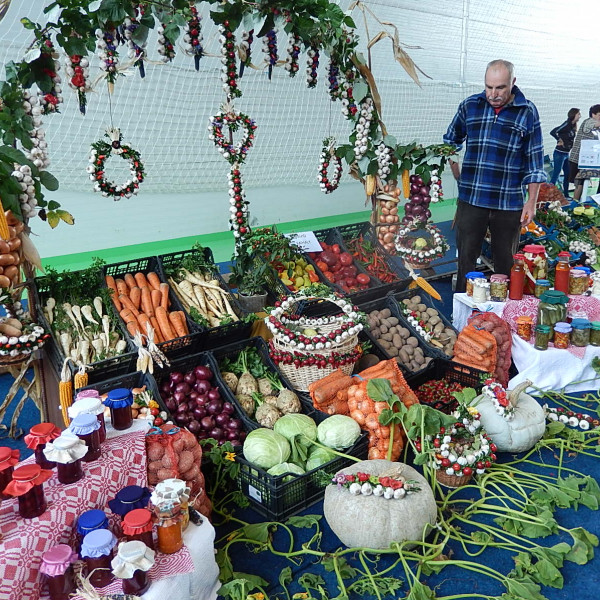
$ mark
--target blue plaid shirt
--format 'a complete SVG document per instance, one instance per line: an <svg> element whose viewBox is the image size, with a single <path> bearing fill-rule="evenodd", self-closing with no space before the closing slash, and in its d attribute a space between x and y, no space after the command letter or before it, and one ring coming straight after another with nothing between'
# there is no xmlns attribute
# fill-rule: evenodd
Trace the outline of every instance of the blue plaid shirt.
<svg viewBox="0 0 600 600"><path fill-rule="evenodd" d="M467 144L459 181L459 200L484 208L507 210L521 210L524 204L524 186L531 183L542 183L547 180L543 165L543 142L538 112L534 104L526 99L521 91L515 85L512 90L515 98L497 114L487 100L484 92L468 97L459 105L458 110L444 137L444 142L456 146L459 151L466 138Z"/></svg>

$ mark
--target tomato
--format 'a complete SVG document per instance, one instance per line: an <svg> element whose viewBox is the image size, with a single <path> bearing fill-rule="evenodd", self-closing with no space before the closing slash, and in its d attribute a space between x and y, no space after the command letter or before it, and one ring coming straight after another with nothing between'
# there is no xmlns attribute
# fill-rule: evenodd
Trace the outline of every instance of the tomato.
<svg viewBox="0 0 600 600"><path fill-rule="evenodd" d="M154 420L154 425L156 426L160 426L164 424L164 420L160 417L156 417Z"/></svg>
<svg viewBox="0 0 600 600"><path fill-rule="evenodd" d="M336 272L340 270L342 268L342 264L339 262L330 267L330 269L332 272Z"/></svg>
<svg viewBox="0 0 600 600"><path fill-rule="evenodd" d="M353 261L353 260L352 256L348 253L345 252L340 254L339 259L342 265L344 266L348 266L352 265Z"/></svg>
<svg viewBox="0 0 600 600"><path fill-rule="evenodd" d="M370 277L365 274L361 273L356 276L356 279L359 285L368 285L370 282Z"/></svg>
<svg viewBox="0 0 600 600"><path fill-rule="evenodd" d="M356 285L357 281L355 278L347 278L345 281L347 287L350 288L351 288Z"/></svg>
<svg viewBox="0 0 600 600"><path fill-rule="evenodd" d="M160 412L158 408L150 408L150 413L154 416L155 416L159 415L159 411Z"/></svg>
<svg viewBox="0 0 600 600"><path fill-rule="evenodd" d="M334 244L331 246L331 250L336 254L341 254L341 249L339 245L340 244Z"/></svg>

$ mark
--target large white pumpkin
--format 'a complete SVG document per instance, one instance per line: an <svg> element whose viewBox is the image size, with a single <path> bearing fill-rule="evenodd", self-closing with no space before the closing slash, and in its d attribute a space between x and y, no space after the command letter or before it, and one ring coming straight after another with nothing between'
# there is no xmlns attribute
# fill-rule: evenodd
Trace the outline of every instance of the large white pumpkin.
<svg viewBox="0 0 600 600"><path fill-rule="evenodd" d="M530 450L541 438L544 433L546 426L544 409L534 398L524 392L532 383L526 380L509 393L509 398L515 407L513 420L508 420L497 412L493 399L486 395L481 395L475 399L474 404L481 415L480 420L483 427L497 447L497 451L516 453Z"/></svg>
<svg viewBox="0 0 600 600"><path fill-rule="evenodd" d="M408 494L403 499L386 499L381 496L352 495L346 488L339 489L334 483L326 488L324 503L324 515L332 530L346 547L364 547L378 549L387 549L392 542L415 541L422 539L425 529L436 522L437 510L433 492L424 477L413 468L402 463L376 459L356 463L339 472L346 474L355 474L359 472L382 476L400 475L408 479L418 481L421 491Z"/></svg>

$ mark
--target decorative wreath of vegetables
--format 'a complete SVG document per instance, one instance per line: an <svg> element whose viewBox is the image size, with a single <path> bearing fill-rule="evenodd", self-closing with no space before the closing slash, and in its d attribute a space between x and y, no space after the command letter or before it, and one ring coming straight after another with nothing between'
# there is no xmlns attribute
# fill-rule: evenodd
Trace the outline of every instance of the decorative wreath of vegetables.
<svg viewBox="0 0 600 600"><path fill-rule="evenodd" d="M292 364L297 368L316 366L318 368L325 368L330 367L337 368L346 365L355 363L360 359L363 354L363 348L359 345L355 346L350 352L344 353L339 353L333 352L327 356L312 353L308 354L298 351L283 351L274 349L270 344L270 356L277 366L281 363L288 365Z"/></svg>
<svg viewBox="0 0 600 600"><path fill-rule="evenodd" d="M250 232L248 220L248 202L245 198L245 193L242 186L243 180L240 172L235 164L228 176L230 203L230 226L234 234L235 239L241 237Z"/></svg>
<svg viewBox="0 0 600 600"><path fill-rule="evenodd" d="M332 483L337 484L338 488L347 488L352 495L360 495L382 497L386 499L401 499L405 498L407 494L422 491L416 480L408 480L403 477L394 477L371 475L367 473L358 472L357 474L348 474L338 473L332 479Z"/></svg>
<svg viewBox="0 0 600 600"><path fill-rule="evenodd" d="M242 96L242 93L237 84L237 71L235 51L235 34L228 20L218 27L220 32L219 41L221 45L222 63L222 74L221 76L223 88L229 99Z"/></svg>
<svg viewBox="0 0 600 600"><path fill-rule="evenodd" d="M321 191L327 194L332 192L338 188L341 177L343 171L341 158L335 155L335 138L329 137L324 140L322 150L320 156L320 163L318 179ZM327 172L331 163L335 164L335 169L333 177L330 181L328 177Z"/></svg>
<svg viewBox="0 0 600 600"><path fill-rule="evenodd" d="M448 244L441 232L436 226L431 223L414 222L414 223L398 231L395 245L398 255L411 264L428 264L435 259L443 257L449 248ZM423 232L423 235L418 235L418 232Z"/></svg>
<svg viewBox="0 0 600 600"><path fill-rule="evenodd" d="M511 404L509 396L505 388L499 382L492 379L486 379L482 390L482 394L490 398L498 414L508 421L514 420L515 415L515 407Z"/></svg>
<svg viewBox="0 0 600 600"><path fill-rule="evenodd" d="M210 132L209 138L215 145L224 158L233 165L243 163L246 157L248 150L252 147L254 138L254 132L257 127L254 120L244 114L235 112L233 105L228 102L224 104L219 112L214 116L210 120L208 128ZM242 127L245 132L244 138L234 145L232 137L234 132L238 131ZM223 129L226 125L229 135L225 136Z"/></svg>
<svg viewBox="0 0 600 600"><path fill-rule="evenodd" d="M26 314L20 301L12 301L12 291L7 289L0 292L0 305L4 307L6 315L0 318L0 356L16 357L20 355L28 355L43 346L50 337L41 326L36 323L26 320Z"/></svg>
<svg viewBox="0 0 600 600"><path fill-rule="evenodd" d="M585 431L589 430L592 427L600 427L600 419L595 419L587 413L578 413L559 407L558 408L550 407L545 403L543 406L546 414L546 419L550 422L557 421L573 427L577 427Z"/></svg>
<svg viewBox="0 0 600 600"><path fill-rule="evenodd" d="M138 193L138 189L145 176L144 167L139 153L128 145L122 143L122 135L119 129L109 128L104 136L110 139L111 143L100 140L92 144L89 160L90 164L87 168L90 178L94 182L94 191L101 192L104 197L112 196L115 201L124 197L128 198ZM130 162L131 179L120 185L105 179L105 162L113 153Z"/></svg>

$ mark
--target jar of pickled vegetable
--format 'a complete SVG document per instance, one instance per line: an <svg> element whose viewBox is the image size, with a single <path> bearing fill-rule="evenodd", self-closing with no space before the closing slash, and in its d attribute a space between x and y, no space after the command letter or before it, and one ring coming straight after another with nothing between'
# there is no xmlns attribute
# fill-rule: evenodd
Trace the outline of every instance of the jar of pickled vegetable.
<svg viewBox="0 0 600 600"><path fill-rule="evenodd" d="M51 600L70 600L72 592L75 592L75 585L72 564L77 561L77 555L67 544L60 544L51 548L42 555L42 560L40 568L40 572L45 576L48 586L49 595Z"/></svg>
<svg viewBox="0 0 600 600"><path fill-rule="evenodd" d="M106 586L112 582L113 578L111 563L114 548L117 542L117 538L108 529L98 529L87 534L83 539L81 550L81 555L85 562L90 583L96 588L101 588Z"/></svg>
<svg viewBox="0 0 600 600"><path fill-rule="evenodd" d="M590 322L586 319L578 318L572 320L571 325L572 329L571 336L571 344L575 346L582 347L589 345L590 341Z"/></svg>
<svg viewBox="0 0 600 600"><path fill-rule="evenodd" d="M148 506L151 494L148 488L135 485L123 487L117 494L114 499L108 501L108 505L113 513L119 515L122 519L130 512L135 509L144 508Z"/></svg>
<svg viewBox="0 0 600 600"><path fill-rule="evenodd" d="M75 419L79 414L92 414L96 417L100 425L99 434L101 444L106 440L106 429L104 417L104 405L96 390L84 390L78 394L75 401L68 409L68 414L71 419ZM87 395L81 396L87 392L91 392L97 395L95 396L91 396Z"/></svg>
<svg viewBox="0 0 600 600"><path fill-rule="evenodd" d="M102 510L96 509L92 509L84 512L78 517L76 529L79 537L79 550L80 552L84 537L93 531L101 529L109 530L109 523L107 515Z"/></svg>
<svg viewBox="0 0 600 600"><path fill-rule="evenodd" d="M104 402L105 406L109 407L111 416L111 421L112 425L115 430L125 430L130 428L133 423L132 407L133 401L133 396L131 390L124 388L118 388L108 392L107 397Z"/></svg>
<svg viewBox="0 0 600 600"><path fill-rule="evenodd" d="M524 315L517 317L516 321L517 329L517 335L524 340L528 341L531 339L533 327L533 319L531 316Z"/></svg>
<svg viewBox="0 0 600 600"><path fill-rule="evenodd" d="M571 325L565 322L559 322L554 325L554 344L555 348L560 349L567 349L570 343L570 337L572 329Z"/></svg>
<svg viewBox="0 0 600 600"><path fill-rule="evenodd" d="M536 280L535 287L535 297L541 298L542 294L549 290L550 290L550 281L546 279L540 279Z"/></svg>
<svg viewBox="0 0 600 600"><path fill-rule="evenodd" d="M591 325L590 332L590 344L594 346L600 346L600 321L593 321L589 324Z"/></svg>
<svg viewBox="0 0 600 600"><path fill-rule="evenodd" d="M551 335L551 327L548 325L538 325L535 329L535 340L534 347L539 350L547 350Z"/></svg>
<svg viewBox="0 0 600 600"><path fill-rule="evenodd" d="M48 443L44 451L46 456L54 461L57 466L57 476L60 483L67 485L75 483L83 477L83 471L81 463L82 459L87 453L88 449L83 440L82 440L67 430L53 442Z"/></svg>
<svg viewBox="0 0 600 600"><path fill-rule="evenodd" d="M46 470L53 469L56 465L45 457L43 451L46 443L55 439L61 434L61 430L57 426L52 423L44 422L31 427L28 435L24 439L27 447L34 450L36 463L40 465L41 468Z"/></svg>
<svg viewBox="0 0 600 600"><path fill-rule="evenodd" d="M466 274L466 292L468 296L472 296L474 291L473 287L475 279L481 278L486 279L485 275L482 273L476 271L474 272L470 272Z"/></svg>
<svg viewBox="0 0 600 600"><path fill-rule="evenodd" d="M498 302L502 302L506 301L508 293L508 289L509 277L503 274L495 274L490 276L490 300Z"/></svg>
<svg viewBox="0 0 600 600"><path fill-rule="evenodd" d="M72 420L68 430L84 441L87 447L87 454L81 459L85 462L92 462L101 457L100 434L100 424L96 416L91 414L80 414Z"/></svg>
<svg viewBox="0 0 600 600"><path fill-rule="evenodd" d="M537 316L537 324L544 324L553 327L557 323L565 320L567 316L567 306L569 299L567 295L559 291L551 290L544 293L540 299Z"/></svg>
<svg viewBox="0 0 600 600"><path fill-rule="evenodd" d="M582 270L578 269L571 269L569 276L569 295L581 295L586 293L589 287L589 278L586 272Z"/></svg>
<svg viewBox="0 0 600 600"><path fill-rule="evenodd" d="M135 509L125 515L122 525L123 534L127 537L127 541L140 541L150 548L154 550L153 529L152 512L147 509Z"/></svg>
<svg viewBox="0 0 600 600"><path fill-rule="evenodd" d="M38 517L46 511L47 506L44 493L43 483L52 477L52 470L42 470L38 464L29 464L20 467L14 470L11 482L6 486L4 494L18 498L18 508L20 516L25 519L30 519Z"/></svg>
<svg viewBox="0 0 600 600"><path fill-rule="evenodd" d="M8 497L2 493L12 478L14 467L19 461L20 453L18 449L13 449L6 447L0 447L0 501L4 498Z"/></svg>
<svg viewBox="0 0 600 600"><path fill-rule="evenodd" d="M478 304L483 303L489 300L490 290L490 283L486 280L482 278L478 278L473 281L473 302Z"/></svg>
<svg viewBox="0 0 600 600"><path fill-rule="evenodd" d="M140 541L129 541L119 544L118 551L111 563L113 573L116 578L122 579L122 585L123 593L138 596L142 596L149 588L151 583L147 573L155 563L155 552Z"/></svg>
<svg viewBox="0 0 600 600"><path fill-rule="evenodd" d="M151 497L151 504L156 505L169 501L179 503L182 519L182 531L185 531L189 524L189 498L191 490L183 480L174 478L170 478L158 483Z"/></svg>
<svg viewBox="0 0 600 600"><path fill-rule="evenodd" d="M525 258L526 278L525 276L524 291L525 294L534 294L536 280L546 278L548 274L547 265L547 259L545 249L543 245L528 244L530 245L525 245L522 252Z"/></svg>

